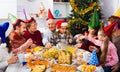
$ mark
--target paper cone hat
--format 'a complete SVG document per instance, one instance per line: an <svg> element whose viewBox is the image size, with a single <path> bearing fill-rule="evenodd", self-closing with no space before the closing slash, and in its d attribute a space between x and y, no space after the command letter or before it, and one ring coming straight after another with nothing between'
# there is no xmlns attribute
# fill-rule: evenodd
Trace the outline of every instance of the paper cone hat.
<svg viewBox="0 0 120 72"><path fill-rule="evenodd" d="M9 22L4 22L6 23L0 24L0 35L2 42L2 43L6 43L6 34L5 34L9 26Z"/></svg>
<svg viewBox="0 0 120 72"><path fill-rule="evenodd" d="M24 21L28 23L29 23L33 21L35 19L29 15L25 9L23 9L23 12L26 20Z"/></svg>
<svg viewBox="0 0 120 72"><path fill-rule="evenodd" d="M120 8L112 15L118 18L120 18Z"/></svg>
<svg viewBox="0 0 120 72"><path fill-rule="evenodd" d="M53 15L52 14L50 9L48 9L48 16L46 20L50 19L54 19Z"/></svg>
<svg viewBox="0 0 120 72"><path fill-rule="evenodd" d="M20 19L16 19L18 18L16 17L10 13L9 12L8 17L10 20L13 26L14 26L18 23Z"/></svg>
<svg viewBox="0 0 120 72"><path fill-rule="evenodd" d="M112 35L113 30L115 27L117 23L118 22L114 22L114 23L107 26L103 28L103 32L109 37L113 36Z"/></svg>
<svg viewBox="0 0 120 72"><path fill-rule="evenodd" d="M56 28L58 29L62 26L67 26L69 24L64 20L58 20L56 24Z"/></svg>
<svg viewBox="0 0 120 72"><path fill-rule="evenodd" d="M97 56L96 51L97 50L93 49L90 60L89 60L88 64L93 65L99 65L99 62Z"/></svg>
<svg viewBox="0 0 120 72"><path fill-rule="evenodd" d="M92 16L89 24L88 25L89 28L95 29L99 29L100 28L100 24L98 15L96 11L95 11Z"/></svg>

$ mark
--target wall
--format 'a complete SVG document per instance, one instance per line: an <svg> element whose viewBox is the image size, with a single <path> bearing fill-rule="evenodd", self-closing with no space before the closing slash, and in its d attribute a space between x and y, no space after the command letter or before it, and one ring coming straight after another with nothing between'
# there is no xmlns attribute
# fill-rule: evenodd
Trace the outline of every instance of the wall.
<svg viewBox="0 0 120 72"><path fill-rule="evenodd" d="M106 24L106 18L107 18L114 14L114 13L120 6L120 0L99 0L102 7L102 13L103 13L105 18L104 21Z"/></svg>
<svg viewBox="0 0 120 72"><path fill-rule="evenodd" d="M43 6L44 4L46 11L45 9L46 13L46 15L47 17L47 11L49 7L53 13L53 9L52 11L53 7L52 3L53 5L53 0L17 0L17 16L22 19L25 19L23 12L23 9L27 9L26 10L30 16L32 12L33 15L34 14L38 14L39 13L40 3L41 2L43 2ZM46 23L46 17L45 17L43 18L35 18L38 25L37 26L38 29L42 32L44 32L44 28L45 30L47 26Z"/></svg>
<svg viewBox="0 0 120 72"><path fill-rule="evenodd" d="M13 13L16 17L17 15L17 0L0 0L0 20L2 18L6 18L4 19L8 18L8 13Z"/></svg>
<svg viewBox="0 0 120 72"><path fill-rule="evenodd" d="M17 0L17 13L18 17L24 19L23 9L27 9L25 10L29 13L27 14L32 14L30 13L34 14L38 14L39 12L40 2L43 2L43 4L45 7L47 13L47 9L50 8L52 11L52 5L53 1L51 0Z"/></svg>
<svg viewBox="0 0 120 72"><path fill-rule="evenodd" d="M51 10L53 9L53 5L51 4L53 4L53 0L0 0L0 10L1 8L0 12L1 10L0 14L0 18L2 17L7 18L7 16L8 12L12 13L13 14L19 18L25 19L24 18L24 16L22 10L24 7L29 13L33 12L31 13L38 13L39 11L39 6L40 2L43 2L45 6L46 9L50 8ZM107 18L112 15L113 15L113 14L117 9L118 8L120 7L120 0L100 0L100 3L102 7L102 13L104 14L105 18ZM47 27L46 22L46 18L36 18L38 25L38 29L39 29L43 32L44 32L43 28L44 29ZM2 23L9 20L4 19L0 19L0 23ZM106 22L105 19L104 22ZM7 11L5 11L6 9ZM30 2L31 1L33 2Z"/></svg>

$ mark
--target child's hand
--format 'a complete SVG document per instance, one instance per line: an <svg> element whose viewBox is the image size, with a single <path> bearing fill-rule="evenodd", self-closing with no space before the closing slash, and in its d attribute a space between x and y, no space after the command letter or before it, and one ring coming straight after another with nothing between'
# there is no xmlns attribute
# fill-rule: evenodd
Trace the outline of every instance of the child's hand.
<svg viewBox="0 0 120 72"><path fill-rule="evenodd" d="M75 47L80 48L82 45L82 43L79 43L75 45Z"/></svg>
<svg viewBox="0 0 120 72"><path fill-rule="evenodd" d="M71 39L70 38L68 42L71 43L74 41Z"/></svg>
<svg viewBox="0 0 120 72"><path fill-rule="evenodd" d="M99 51L99 49L94 46L89 46L89 49L92 53L93 49L96 49L97 54Z"/></svg>

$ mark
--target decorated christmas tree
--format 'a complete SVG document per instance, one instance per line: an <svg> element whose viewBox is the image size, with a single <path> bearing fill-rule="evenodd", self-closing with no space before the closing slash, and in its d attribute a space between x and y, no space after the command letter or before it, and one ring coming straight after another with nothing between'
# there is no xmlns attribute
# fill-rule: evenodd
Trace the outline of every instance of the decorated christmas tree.
<svg viewBox="0 0 120 72"><path fill-rule="evenodd" d="M90 19L92 15L94 12L95 10L98 14L99 20L101 18L102 14L100 13L101 9L101 7L99 5L99 1L97 0L70 0L71 8L72 6L72 12L71 10L72 14L70 14L70 16L68 18L68 22L69 26L68 24L68 29L73 36L79 33L83 33L88 30L88 25L90 21Z"/></svg>

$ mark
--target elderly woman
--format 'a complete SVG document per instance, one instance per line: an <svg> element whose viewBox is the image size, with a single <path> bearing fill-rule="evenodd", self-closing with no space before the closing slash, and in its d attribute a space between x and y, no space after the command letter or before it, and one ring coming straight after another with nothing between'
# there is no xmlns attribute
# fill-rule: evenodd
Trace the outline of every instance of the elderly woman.
<svg viewBox="0 0 120 72"><path fill-rule="evenodd" d="M37 30L37 24L34 18L30 18L32 19L28 22L27 27L27 32L26 30L24 36L26 40L31 39L32 39L33 43L33 47L39 46L43 46L42 41L42 36L41 32Z"/></svg>

